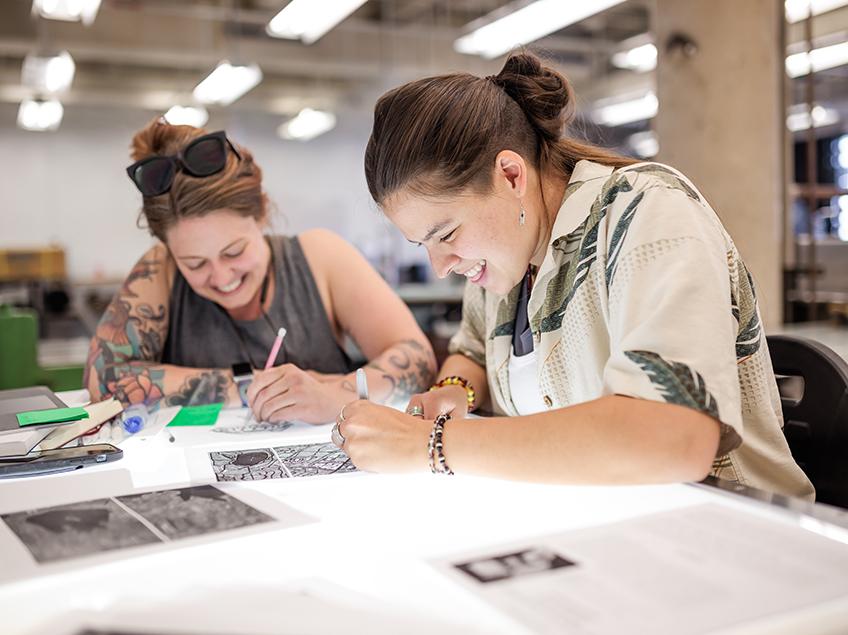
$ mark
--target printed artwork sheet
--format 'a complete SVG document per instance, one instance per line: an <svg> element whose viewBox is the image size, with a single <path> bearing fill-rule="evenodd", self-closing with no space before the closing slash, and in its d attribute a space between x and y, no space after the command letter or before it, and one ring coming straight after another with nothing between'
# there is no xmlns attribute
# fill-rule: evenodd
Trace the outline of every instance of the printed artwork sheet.
<svg viewBox="0 0 848 635"><path fill-rule="evenodd" d="M47 566L83 558L106 559L110 557L126 557L121 552L129 548L167 545L188 539L215 538L220 534L234 530L273 529L304 524L314 519L258 492L230 490L226 491L213 485L200 485L104 498L0 514L0 550L4 555L4 566L0 568L0 579L22 576L41 566Z"/></svg>
<svg viewBox="0 0 848 635"><path fill-rule="evenodd" d="M209 458L217 481L236 481L293 478L348 473L358 471L347 455L332 443L315 443L262 448L215 451L209 452Z"/></svg>
<svg viewBox="0 0 848 635"><path fill-rule="evenodd" d="M604 635L636 634L675 635L707 633L751 620L767 618L829 602L848 603L848 545L785 523L717 504L705 504L668 512L653 514L605 526L539 537L529 541L438 560L437 567L535 632ZM848 624L848 609L843 617Z"/></svg>

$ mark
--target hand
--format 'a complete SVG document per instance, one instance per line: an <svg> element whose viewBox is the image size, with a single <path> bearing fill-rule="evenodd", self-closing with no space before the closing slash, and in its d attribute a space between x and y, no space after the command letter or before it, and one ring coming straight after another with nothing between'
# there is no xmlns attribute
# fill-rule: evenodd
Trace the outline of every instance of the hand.
<svg viewBox="0 0 848 635"><path fill-rule="evenodd" d="M339 430L344 440L342 448L358 469L376 472L401 472L424 471L429 469L428 447L432 421L424 420L366 400L359 400L346 405L337 419Z"/></svg>
<svg viewBox="0 0 848 635"><path fill-rule="evenodd" d="M333 421L343 405L355 399L355 395L349 391L345 391L339 383L322 382L312 372L303 370L292 364L284 364L265 371L256 371L252 382L247 392L248 405L259 421L276 422L291 420L303 421L309 423L324 423Z"/></svg>
<svg viewBox="0 0 848 635"><path fill-rule="evenodd" d="M440 414L450 414L453 419L464 418L468 412L467 392L462 386L454 385L447 385L431 391L417 394L411 397L406 409L407 413L413 412L413 408L423 409L423 413L416 416L432 421Z"/></svg>

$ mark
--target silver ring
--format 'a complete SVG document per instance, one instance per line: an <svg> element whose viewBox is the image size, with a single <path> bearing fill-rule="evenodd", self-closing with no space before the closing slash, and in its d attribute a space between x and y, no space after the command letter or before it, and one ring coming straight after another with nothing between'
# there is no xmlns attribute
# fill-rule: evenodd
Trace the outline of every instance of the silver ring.
<svg viewBox="0 0 848 635"><path fill-rule="evenodd" d="M339 424L337 423L332 427L331 438L332 441L337 447L342 448L345 442L345 437L341 433L339 429Z"/></svg>
<svg viewBox="0 0 848 635"><path fill-rule="evenodd" d="M424 414L424 411L422 407L417 405L414 405L407 410L407 414L408 414L414 417L419 417L423 418Z"/></svg>

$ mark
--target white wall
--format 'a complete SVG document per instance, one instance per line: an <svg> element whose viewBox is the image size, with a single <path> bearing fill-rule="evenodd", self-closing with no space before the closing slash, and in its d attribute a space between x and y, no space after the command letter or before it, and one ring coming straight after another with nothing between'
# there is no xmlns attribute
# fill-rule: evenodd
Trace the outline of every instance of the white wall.
<svg viewBox="0 0 848 635"><path fill-rule="evenodd" d="M135 227L142 198L125 174L132 134L156 115L152 111L67 107L61 129L52 133L25 132L14 127L18 107L0 103L0 248L58 243L66 249L69 276L74 280L89 280L96 277L122 278L152 240L146 230ZM338 128L308 143L283 141L274 134L279 118L241 114L213 115L206 127L211 130L224 128L239 143L249 147L264 172L264 185L277 210L272 226L278 233L296 233L312 227L327 227L348 238L375 261L384 252L409 254L395 230L391 229L370 200L361 163L371 124L371 109L340 113Z"/></svg>

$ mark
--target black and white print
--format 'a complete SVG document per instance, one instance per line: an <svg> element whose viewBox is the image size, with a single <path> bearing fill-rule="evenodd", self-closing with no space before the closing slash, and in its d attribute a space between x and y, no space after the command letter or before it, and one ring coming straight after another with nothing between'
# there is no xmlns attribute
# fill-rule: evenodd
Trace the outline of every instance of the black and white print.
<svg viewBox="0 0 848 635"><path fill-rule="evenodd" d="M542 548L532 548L524 550L501 555L477 559L453 565L453 566L479 582L485 584L576 565L576 563L561 556L548 549Z"/></svg>
<svg viewBox="0 0 848 635"><path fill-rule="evenodd" d="M273 521L272 517L210 485L202 485L77 503L2 515L0 517L30 552L35 560L41 564L136 546L155 544Z"/></svg>
<svg viewBox="0 0 848 635"><path fill-rule="evenodd" d="M266 479L306 477L355 472L356 468L344 452L331 443L320 443L245 450L222 451L210 452L210 458L217 481L262 480Z"/></svg>

